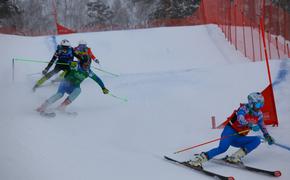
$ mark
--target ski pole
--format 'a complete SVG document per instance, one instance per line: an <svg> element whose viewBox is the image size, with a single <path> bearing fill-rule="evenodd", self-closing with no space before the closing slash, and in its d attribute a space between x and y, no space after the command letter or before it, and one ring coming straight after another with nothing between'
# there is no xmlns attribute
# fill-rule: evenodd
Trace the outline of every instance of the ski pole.
<svg viewBox="0 0 290 180"><path fill-rule="evenodd" d="M114 76L117 77L120 75L116 74L115 74L108 71L106 71L102 69L96 67L92 67L95 69L103 72Z"/></svg>
<svg viewBox="0 0 290 180"><path fill-rule="evenodd" d="M41 63L50 63L47 61L42 61L38 60L26 59L15 58L15 61L32 62ZM70 63L55 63L58 64L63 65L67 65Z"/></svg>
<svg viewBox="0 0 290 180"><path fill-rule="evenodd" d="M12 80L14 83L15 75L15 60L13 57L12 62Z"/></svg>
<svg viewBox="0 0 290 180"><path fill-rule="evenodd" d="M26 62L30 62L43 63L48 63L48 61L43 61L37 60L27 59L15 58L15 61L21 61Z"/></svg>
<svg viewBox="0 0 290 180"><path fill-rule="evenodd" d="M109 93L107 94L113 97L123 101L126 102L128 101L127 98L120 97L115 95L111 93Z"/></svg>
<svg viewBox="0 0 290 180"><path fill-rule="evenodd" d="M219 138L214 139L200 144L190 147L174 152L174 154L175 154L189 150L194 148L208 144L216 141L228 138L232 136L234 136L250 131L250 129L246 129L248 130L244 130L233 134L227 136L223 136Z"/></svg>
<svg viewBox="0 0 290 180"><path fill-rule="evenodd" d="M275 145L279 147L287 150L290 151L290 147L286 145L284 145L280 143L274 142L273 145ZM261 139L263 143L268 142L264 139L266 138L260 137L260 139Z"/></svg>
<svg viewBox="0 0 290 180"><path fill-rule="evenodd" d="M41 74L43 73L39 72L37 73L33 73L25 74L28 76L32 76Z"/></svg>
<svg viewBox="0 0 290 180"><path fill-rule="evenodd" d="M282 148L287 150L290 151L290 147L276 142L273 144L275 145Z"/></svg>

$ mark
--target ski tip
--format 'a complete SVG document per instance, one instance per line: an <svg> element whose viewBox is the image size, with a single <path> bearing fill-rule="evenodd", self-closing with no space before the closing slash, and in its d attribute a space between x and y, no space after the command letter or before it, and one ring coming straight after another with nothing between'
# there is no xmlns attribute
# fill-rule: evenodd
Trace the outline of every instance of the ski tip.
<svg viewBox="0 0 290 180"><path fill-rule="evenodd" d="M235 180L235 178L231 176L227 178L229 179L227 180Z"/></svg>
<svg viewBox="0 0 290 180"><path fill-rule="evenodd" d="M172 158L166 157L168 156L163 156L164 158L168 160Z"/></svg>
<svg viewBox="0 0 290 180"><path fill-rule="evenodd" d="M181 163L179 162L178 161L167 156L164 156L163 155L164 159L174 162Z"/></svg>
<svg viewBox="0 0 290 180"><path fill-rule="evenodd" d="M276 177L280 177L282 175L281 171L274 171L274 176Z"/></svg>

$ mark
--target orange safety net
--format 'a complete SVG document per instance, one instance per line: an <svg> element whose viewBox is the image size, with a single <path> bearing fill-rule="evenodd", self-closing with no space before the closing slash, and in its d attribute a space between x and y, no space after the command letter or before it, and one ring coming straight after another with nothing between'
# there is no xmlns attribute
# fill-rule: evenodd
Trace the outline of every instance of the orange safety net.
<svg viewBox="0 0 290 180"><path fill-rule="evenodd" d="M200 8L205 18L205 23L211 23L218 24L224 33L227 40L247 57L253 60L253 61L266 59L265 58L262 52L261 33L259 26L259 21L260 17L264 17L265 30L267 38L267 44L269 56L270 59L280 59L290 57L289 54L290 26L290 15L278 5L269 0L214 0L216 1L208 0L203 0Z"/></svg>

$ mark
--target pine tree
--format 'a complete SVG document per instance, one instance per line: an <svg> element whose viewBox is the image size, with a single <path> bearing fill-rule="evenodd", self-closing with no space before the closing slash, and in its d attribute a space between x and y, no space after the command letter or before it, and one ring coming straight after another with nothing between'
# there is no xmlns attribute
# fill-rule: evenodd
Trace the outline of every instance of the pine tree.
<svg viewBox="0 0 290 180"><path fill-rule="evenodd" d="M111 21L112 16L113 18L113 12L111 11L109 6L105 4L102 0L97 0L87 3L87 14L91 19L92 22L98 24L109 24Z"/></svg>

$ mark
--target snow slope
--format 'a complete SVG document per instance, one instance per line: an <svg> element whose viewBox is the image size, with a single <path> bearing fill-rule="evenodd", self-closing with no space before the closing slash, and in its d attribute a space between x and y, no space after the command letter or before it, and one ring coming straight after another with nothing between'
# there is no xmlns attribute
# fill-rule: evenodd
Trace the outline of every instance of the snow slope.
<svg viewBox="0 0 290 180"><path fill-rule="evenodd" d="M252 63L230 46L219 29L214 25L206 26L178 27L76 34L53 37L27 37L0 35L1 62L0 71L0 107L0 180L84 180L101 179L144 180L153 179L168 180L211 179L201 174L173 165L162 159L163 154L182 160L189 160L193 154L213 148L217 142L175 155L175 151L220 137L221 130L211 130L210 117L214 115L220 124L241 102L245 102L247 94L253 91L262 91L268 84L265 62ZM93 66L121 75L117 77L93 69L100 77L111 92L118 96L127 98L129 102L124 102L110 96L103 95L99 87L91 80L86 80L82 85L82 93L67 110L79 112L77 117L70 117L59 114L53 119L42 118L33 110L57 90L57 86L46 86L33 93L31 89L46 64L26 61L15 61L15 80L12 82L12 58L46 61L50 59L54 51L55 41L59 41L66 37L75 46L80 39L86 40L102 64ZM268 127L269 131L278 142L289 145L290 126L289 119L290 82L289 78L290 62L286 60L274 60L270 63L280 124L278 128ZM244 159L246 164L274 170L279 169L284 175L278 179L289 179L290 152L275 146L262 145ZM226 167L219 166L209 162L205 164L205 168L220 173L233 176L237 179L250 179L265 180L273 178ZM235 148L230 148L228 153L234 152Z"/></svg>

